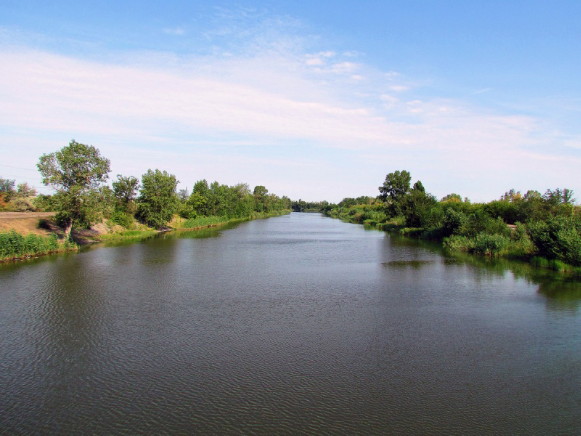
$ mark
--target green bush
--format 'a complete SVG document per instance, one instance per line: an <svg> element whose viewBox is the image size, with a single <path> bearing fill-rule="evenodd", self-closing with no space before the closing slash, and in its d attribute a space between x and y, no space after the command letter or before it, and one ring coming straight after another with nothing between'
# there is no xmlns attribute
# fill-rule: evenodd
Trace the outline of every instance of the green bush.
<svg viewBox="0 0 581 436"><path fill-rule="evenodd" d="M466 226L468 219L465 213L450 208L445 211L443 221L442 228L442 232L444 236L450 236L457 233Z"/></svg>
<svg viewBox="0 0 581 436"><path fill-rule="evenodd" d="M444 247L453 251L462 251L477 254L491 256L497 256L503 254L507 251L510 244L510 239L503 235L495 234L479 233L473 238L461 235L453 235L444 239Z"/></svg>
<svg viewBox="0 0 581 436"><path fill-rule="evenodd" d="M498 234L479 233L474 239L474 245L471 252L478 254L492 256L497 256L503 254L507 249L510 243L510 239L505 236Z"/></svg>
<svg viewBox="0 0 581 436"><path fill-rule="evenodd" d="M579 219L562 217L554 217L544 221L540 221L532 222L527 224L527 231L530 238L535 245L540 255L552 259L560 260L575 266L581 266L581 223Z"/></svg>
<svg viewBox="0 0 581 436"><path fill-rule="evenodd" d="M132 215L126 212L120 210L116 210L111 216L110 220L114 223L128 229L132 228L134 224L134 219Z"/></svg>
<svg viewBox="0 0 581 436"><path fill-rule="evenodd" d="M13 231L6 233L0 233L0 258L4 259L41 254L57 251L61 248L59 245L56 235L44 236L31 234L24 236Z"/></svg>

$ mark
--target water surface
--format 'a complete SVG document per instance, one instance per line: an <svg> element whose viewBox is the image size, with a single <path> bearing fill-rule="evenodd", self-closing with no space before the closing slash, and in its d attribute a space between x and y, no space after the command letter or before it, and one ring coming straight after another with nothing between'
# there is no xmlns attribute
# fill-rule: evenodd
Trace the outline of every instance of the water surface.
<svg viewBox="0 0 581 436"><path fill-rule="evenodd" d="M475 434L580 434L581 430L581 320L579 284L556 280L555 276L537 277L502 264L478 264L446 257L430 246L312 214L295 214L244 223L233 229L209 232L201 238L186 234L171 235L135 244L104 248L0 267L0 433L13 434L190 434L302 434L309 433L354 434L418 433Z"/></svg>

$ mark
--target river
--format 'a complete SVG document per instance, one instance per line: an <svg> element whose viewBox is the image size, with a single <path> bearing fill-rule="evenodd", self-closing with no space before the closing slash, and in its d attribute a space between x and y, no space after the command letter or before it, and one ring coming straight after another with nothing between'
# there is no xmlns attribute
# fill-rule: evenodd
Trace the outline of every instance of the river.
<svg viewBox="0 0 581 436"><path fill-rule="evenodd" d="M138 243L107 247L0 266L0 433L5 434L573 434L581 434L581 287L546 274L541 279L512 266L447 257L438 248L317 215L297 214L243 223L231 229L167 235Z"/></svg>

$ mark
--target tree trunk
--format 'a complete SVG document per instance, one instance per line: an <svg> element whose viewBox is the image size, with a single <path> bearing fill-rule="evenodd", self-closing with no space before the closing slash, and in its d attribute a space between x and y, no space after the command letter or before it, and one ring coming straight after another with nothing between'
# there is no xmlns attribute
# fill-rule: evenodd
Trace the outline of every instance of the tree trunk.
<svg viewBox="0 0 581 436"><path fill-rule="evenodd" d="M65 224L64 231L64 239L68 241L69 240L70 240L73 222L74 221L70 220Z"/></svg>

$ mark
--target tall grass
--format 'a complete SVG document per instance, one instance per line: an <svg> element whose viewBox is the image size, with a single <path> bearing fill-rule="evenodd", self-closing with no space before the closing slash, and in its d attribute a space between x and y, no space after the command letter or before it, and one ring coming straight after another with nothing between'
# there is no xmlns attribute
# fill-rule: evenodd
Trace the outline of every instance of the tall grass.
<svg viewBox="0 0 581 436"><path fill-rule="evenodd" d="M181 224L181 227L185 229L190 229L194 228L212 226L226 223L230 221L229 217L211 216L199 216L199 217L187 219L186 221Z"/></svg>
<svg viewBox="0 0 581 436"><path fill-rule="evenodd" d="M31 234L25 236L20 234L15 231L11 231L7 233L0 233L0 260L7 260L40 255L73 249L75 245L69 242L59 243L58 239L56 235L43 236Z"/></svg>

